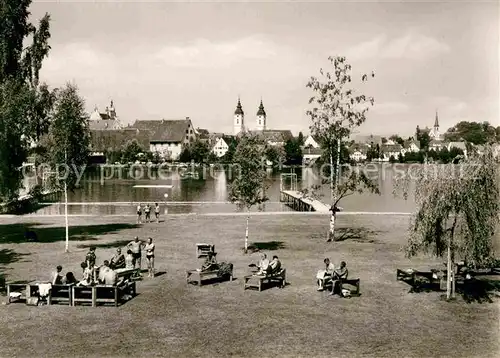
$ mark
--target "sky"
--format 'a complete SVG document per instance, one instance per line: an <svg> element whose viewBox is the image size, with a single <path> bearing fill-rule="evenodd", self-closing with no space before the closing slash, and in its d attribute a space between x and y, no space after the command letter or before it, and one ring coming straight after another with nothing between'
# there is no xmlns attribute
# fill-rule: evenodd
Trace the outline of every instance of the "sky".
<svg viewBox="0 0 500 358"><path fill-rule="evenodd" d="M355 90L375 98L375 104L368 113L366 122L359 128L358 134L413 135L416 126L432 126L437 110L442 131L462 120L487 122L500 126L499 105L499 2L277 2L142 2L36 1L31 6L32 20L36 21L46 12L51 14L51 51L42 68L42 79L52 87L59 87L69 81L77 85L90 113L96 105L102 112L112 99L122 123L128 124L138 120L191 118L195 127L205 128L211 131L232 133L234 112L239 95L245 114L245 122L251 129L255 126L257 109L262 98L267 114L267 129L289 129L294 133L309 132L310 118L305 114L312 91L305 87L311 76L319 76L320 67L329 70L328 56L346 56L357 79L363 73L375 72L375 77L367 83L354 82Z"/></svg>

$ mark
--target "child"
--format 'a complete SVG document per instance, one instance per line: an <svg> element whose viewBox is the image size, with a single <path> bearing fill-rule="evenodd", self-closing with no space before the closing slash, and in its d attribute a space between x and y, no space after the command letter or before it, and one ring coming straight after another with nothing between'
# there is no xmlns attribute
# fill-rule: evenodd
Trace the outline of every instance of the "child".
<svg viewBox="0 0 500 358"><path fill-rule="evenodd" d="M137 223L139 224L141 223L142 215L142 207L140 203L137 207L137 211L136 209L137 215Z"/></svg>
<svg viewBox="0 0 500 358"><path fill-rule="evenodd" d="M151 221L150 216L150 214L151 208L149 204L146 204L145 208L144 212L145 210L145 222L149 222L148 223Z"/></svg>

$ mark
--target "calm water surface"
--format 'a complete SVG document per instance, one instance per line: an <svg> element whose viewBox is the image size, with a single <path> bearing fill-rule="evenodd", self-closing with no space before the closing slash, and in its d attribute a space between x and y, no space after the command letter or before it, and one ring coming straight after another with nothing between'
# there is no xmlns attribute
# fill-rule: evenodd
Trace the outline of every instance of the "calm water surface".
<svg viewBox="0 0 500 358"><path fill-rule="evenodd" d="M206 171L205 176L200 169L200 179L181 179L177 171L161 173L161 177L153 172L142 175L137 171L122 170L120 175L117 168L110 172L96 172L86 174L81 184L81 188L68 195L69 205L68 210L70 214L109 215L134 215L137 203L152 203L159 202L162 207L162 213L167 207L168 213L228 213L239 211L235 205L227 202L228 192L228 186L234 173L222 171ZM345 211L382 212L409 212L413 210L414 204L412 197L407 202L401 198L395 198L392 193L395 168L389 164L376 165L374 170L370 171L371 178L378 180L381 195L367 193L359 194L354 194L343 199L340 204ZM269 199L260 210L267 211L291 211L289 207L279 202L280 184L280 173L270 173L270 186L267 192ZM296 173L298 187L304 188L320 181L316 172L309 168L287 169L286 173ZM64 203L55 203L37 211L36 214L45 215L64 214ZM135 185L172 185L172 188L134 188ZM330 196L327 185L322 191L325 195L322 200L326 203L330 202ZM284 186L290 187L290 180L284 180ZM167 193L169 198L164 198Z"/></svg>

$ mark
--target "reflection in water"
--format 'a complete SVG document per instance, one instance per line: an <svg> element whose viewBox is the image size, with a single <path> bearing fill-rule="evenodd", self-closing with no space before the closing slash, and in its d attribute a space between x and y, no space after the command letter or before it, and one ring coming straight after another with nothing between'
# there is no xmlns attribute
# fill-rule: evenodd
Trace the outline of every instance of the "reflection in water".
<svg viewBox="0 0 500 358"><path fill-rule="evenodd" d="M134 215L137 203L148 203L153 204L158 201L163 208L167 204L169 213L191 213L236 212L236 206L227 202L229 178L227 173L223 171L207 171L204 180L186 179L181 179L177 172L150 173L141 178L137 176L138 172L119 173L107 172L102 175L98 172L87 173L81 187L68 195L69 203L76 203L69 206L69 214L110 215ZM341 201L341 205L346 211L395 212L408 212L413 210L414 204L411 196L407 202L400 198L394 198L392 194L394 170L390 164L372 165L375 170L369 176L380 184L381 195L365 193L351 195ZM269 211L290 211L288 207L279 202L280 174L275 172L271 177L271 184L265 194L270 198L262 210ZM291 171L297 174L298 187L303 188L320 182L319 174L313 168L303 168ZM40 209L37 214L64 214L64 205L56 204L51 206ZM329 203L330 195L328 184L321 189L322 199L325 203ZM172 189L164 188L133 188L134 185L172 185ZM167 202L163 195L168 194ZM137 179L133 179L134 173Z"/></svg>

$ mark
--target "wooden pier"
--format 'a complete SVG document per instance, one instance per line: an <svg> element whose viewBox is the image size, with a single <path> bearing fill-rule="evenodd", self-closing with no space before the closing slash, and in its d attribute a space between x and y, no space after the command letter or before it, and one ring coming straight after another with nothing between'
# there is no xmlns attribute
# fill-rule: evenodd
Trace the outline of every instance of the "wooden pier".
<svg viewBox="0 0 500 358"><path fill-rule="evenodd" d="M280 193L280 201L285 203L290 207L297 211L303 211L312 212L310 211L319 212L323 212L328 213L330 208L326 205L318 200L303 196L303 193L295 190L282 190Z"/></svg>

